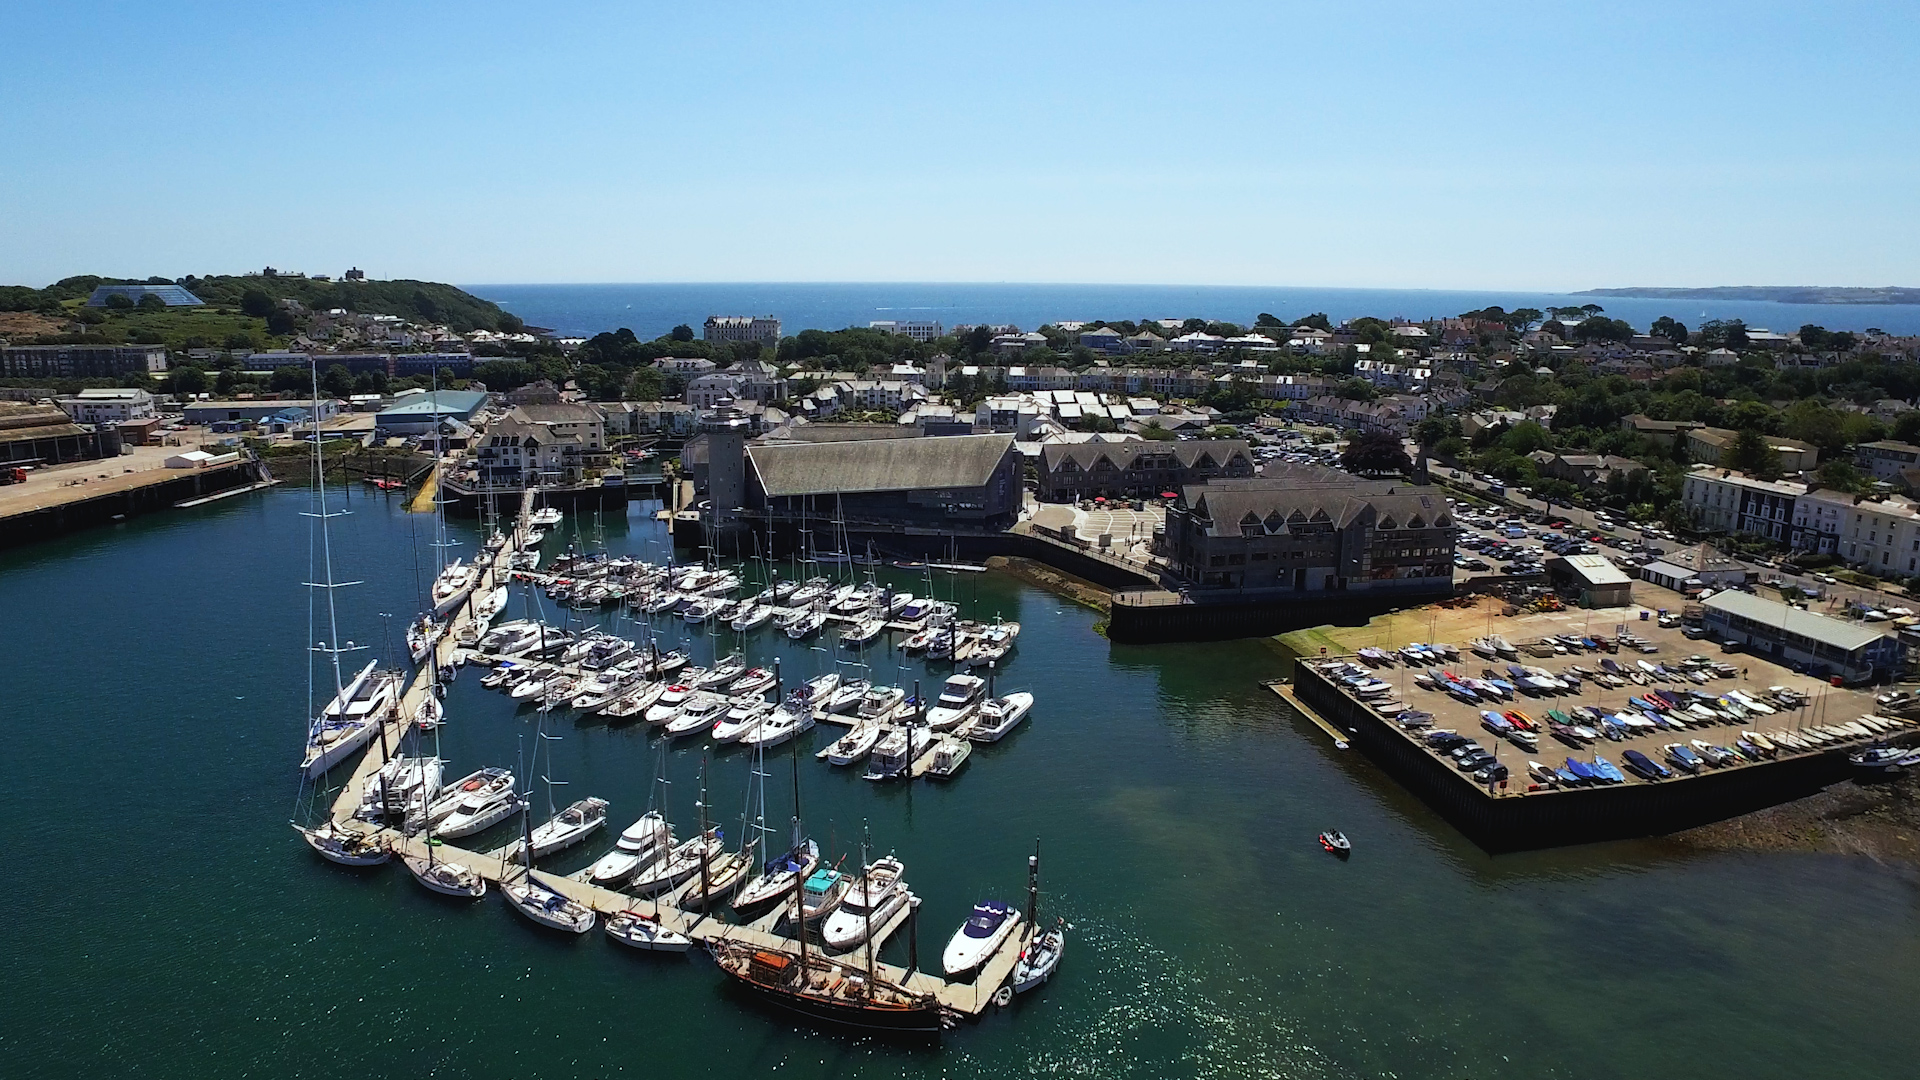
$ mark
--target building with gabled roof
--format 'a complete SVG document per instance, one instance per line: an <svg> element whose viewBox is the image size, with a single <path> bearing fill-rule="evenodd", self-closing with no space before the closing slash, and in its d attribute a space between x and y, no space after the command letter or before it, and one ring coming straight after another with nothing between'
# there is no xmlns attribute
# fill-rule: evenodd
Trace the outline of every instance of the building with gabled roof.
<svg viewBox="0 0 1920 1080"><path fill-rule="evenodd" d="M1449 501L1434 488L1362 480L1337 470L1292 465L1275 475L1186 486L1166 514L1166 549L1169 568L1193 588L1268 591L1284 594L1346 592L1439 594L1451 591L1455 530Z"/></svg>
<svg viewBox="0 0 1920 1080"><path fill-rule="evenodd" d="M1067 502L1096 497L1150 498L1191 485L1216 479L1251 478L1256 470L1249 442L1232 440L1146 440L1112 443L1050 443L1041 445L1038 464L1039 498L1045 501Z"/></svg>
<svg viewBox="0 0 1920 1080"><path fill-rule="evenodd" d="M1009 434L915 437L887 437L828 442L770 442L746 447L746 505L754 517L778 523L821 522L837 518L854 528L966 524L974 527L1005 528L1016 520L1021 503L1023 460Z"/></svg>

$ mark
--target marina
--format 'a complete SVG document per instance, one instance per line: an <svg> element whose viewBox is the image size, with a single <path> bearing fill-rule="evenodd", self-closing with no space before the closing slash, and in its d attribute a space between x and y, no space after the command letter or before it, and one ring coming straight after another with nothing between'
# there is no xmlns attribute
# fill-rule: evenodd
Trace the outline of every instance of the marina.
<svg viewBox="0 0 1920 1080"><path fill-rule="evenodd" d="M471 560L451 559L437 572L426 613L409 626L412 673L379 671L375 660L344 684L338 658L353 649L323 642L313 651L331 658L338 691L315 723L302 776L323 779L349 755L367 746L319 823L296 827L318 855L350 868L378 865L395 856L424 887L443 895L482 898L490 885L531 920L555 931L585 933L602 917L619 944L674 950L703 945L726 972L812 1020L849 1028L929 1035L1011 998L1010 980L1034 933L1009 921L952 980L877 960L875 951L905 923L914 923L920 900L910 894L858 934L865 963L829 954L809 924L839 902L847 883L828 870L819 916L798 914L816 879L757 919L743 901L727 919L722 907L765 852L763 753L824 721L914 734L937 727L947 735L910 738L901 778L950 777L971 753L966 733L982 718L997 723L988 741L996 741L1033 706L1032 694L996 699L986 695L991 678L953 674L931 715L923 699L861 679L842 686L837 670L799 683L785 694L776 657L771 685L737 653L706 668L685 668L684 652L666 662L649 622L645 646L603 630L551 625L538 618L489 627L508 605L496 595L518 583L564 602L594 588L587 606L620 603L671 623L720 625L713 613L726 606L736 618L762 602L790 627L808 619L857 629L858 649L892 633L940 637L928 662L954 668L979 649L990 673L1011 653L1019 623L960 623L957 605L819 577L798 584L770 575L758 600L728 600L744 579L734 571L589 557L571 547L560 561L568 576L516 569L565 518L528 491L505 531L496 531ZM712 728L717 741L753 747L762 808L759 825L736 853L725 852L723 831L707 827L707 765L702 760L699 838L671 851L671 827L661 823L661 842L633 843L633 868L608 881L607 859L565 877L538 870L535 862L585 840L605 823L608 801L592 796L555 813L552 776L546 777L549 821L532 826L534 792L517 793L504 769L474 774L446 795L439 789L440 758L397 758L411 735L416 748L444 722L444 683L472 664L510 677L491 686L539 708L533 768L549 739L545 715L560 706L630 715L646 700L646 722L663 728L662 739ZM314 513L326 566L314 583L334 620L329 506L323 486ZM488 852L446 842L498 827L518 816L523 836ZM794 765L795 839L800 828L799 748L787 748ZM722 739L731 713L753 718ZM737 682L753 689L729 699L718 691ZM434 548L452 548L441 516ZM864 703L879 709L864 720L854 713ZM410 785L396 798L390 787L404 776ZM1048 955L1058 962L1057 928Z"/></svg>
<svg viewBox="0 0 1920 1080"><path fill-rule="evenodd" d="M1920 987L1900 948L1865 956L1849 940L1905 940L1911 907L1896 874L1855 857L1679 852L1665 841L1634 841L1487 857L1357 750L1344 753L1261 684L1286 670L1261 642L1141 647L1109 644L1092 631L1097 615L993 572L935 579L967 618L1019 620L1025 629L1000 691L1038 691L1036 712L951 781L879 784L812 758L849 729L824 723L797 739L809 831L848 870L865 820L879 854L896 853L918 898L919 969L937 978L947 937L986 899L1024 908L1024 860L1043 836L1042 926L1071 921L1065 960L1046 983L947 1031L934 1050L896 1050L824 1033L731 984L695 942L682 954L639 949L607 935L605 912L583 936L540 927L491 893L474 902L430 892L400 864L342 868L313 855L283 823L300 726L302 616L288 567L305 565L307 492L285 486L13 554L0 588L15 611L48 610L88 584L139 576L166 610L247 639L252 666L174 688L186 659L134 625L103 625L88 643L14 632L6 647L32 670L77 670L98 647L121 657L85 696L33 681L20 688L24 833L0 841L23 881L77 874L94 884L83 894L49 889L18 926L33 952L5 1006L30 1029L23 1046L74 1065L125 1069L161 1052L186 1063L239 1054L285 1069L447 1068L621 1074L642 1052L664 1070L754 1077L774 1063L798 1076L1010 1075L1042 1065L1086 1075L1432 1074L1440 1062L1484 1076L1533 1076L1545 1065L1607 1062L1623 1048L1658 1042L1660 1070L1785 1077L1834 1067L1887 1076L1907 1054L1893 1001ZM539 861L541 878L567 879L592 867L650 804L659 738L642 722L548 712L556 769L520 767L541 713L479 684L477 664L448 683L440 745L448 784L484 767L505 767L547 817L541 772L566 781L555 802L608 798L609 823L593 840ZM343 566L342 631L388 663L379 612L390 611L395 652L417 591L409 550L433 552L425 518L355 491L335 527ZM848 651L757 630L744 642L657 619L661 647L706 668L735 651L801 679L856 658ZM99 777L164 771L176 792L134 820L61 797ZM694 834L701 742L670 747L663 804L682 839ZM733 850L751 754L710 751L709 781ZM628 521L604 520L606 550L664 561L646 503ZM868 653L875 682L937 690L947 669ZM767 750L769 826L786 839L789 760ZM485 857L521 836L518 818L444 845ZM228 551L221 579L172 574L188 545ZM75 935L102 901L139 935ZM1778 1031L1856 1032L1809 1059ZM140 1020L186 995L205 1019L158 1027ZM892 970L912 960L904 922L878 952ZM1327 856L1315 836L1335 826L1354 841L1348 863ZM1649 994L1694 1001L1682 1018L1647 1013ZM347 1045L310 1016L373 1025ZM925 575L887 567L880 579L919 595ZM485 534L462 524L450 555L471 555ZM128 844L152 856L136 879L122 872ZM82 992L95 1007L86 1019L55 1003ZM1712 1047L1684 1035L1705 1025L1726 1037ZM525 1040L536 1054L467 1048ZM502 622L527 616L519 584ZM1575 977L1619 957L1604 981ZM597 536L591 514L576 523L587 545ZM573 542L576 514L551 542ZM1791 978L1804 994L1766 992Z"/></svg>

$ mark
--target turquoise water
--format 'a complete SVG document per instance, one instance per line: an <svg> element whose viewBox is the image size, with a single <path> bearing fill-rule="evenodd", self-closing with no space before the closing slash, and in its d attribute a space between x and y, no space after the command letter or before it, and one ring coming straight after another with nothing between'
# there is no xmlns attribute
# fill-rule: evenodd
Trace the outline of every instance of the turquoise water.
<svg viewBox="0 0 1920 1080"><path fill-rule="evenodd" d="M1337 752L1258 685L1280 662L1262 643L1122 648L1093 633L1093 614L994 574L940 579L973 612L1021 619L1026 628L1000 685L1037 693L1035 716L1005 743L983 748L953 784L879 788L806 757L800 768L810 827L837 854L851 852L865 821L878 849L897 851L923 904L919 954L928 966L976 899L1021 897L1026 851L1043 842L1046 907L1075 923L1065 964L1046 988L922 1051L819 1033L736 999L703 957L665 960L535 929L493 896L476 905L445 904L392 865L358 873L319 861L288 828L305 697L306 494L282 489L0 554L0 654L4 661L6 931L0 937L0 1059L8 1076L613 1076L1572 1077L1908 1077L1920 1045L1909 1015L1920 994L1920 886L1909 872L1827 855L1684 855L1652 842L1488 858L1358 757ZM411 613L419 520L357 490L336 534L341 575L367 583L343 592L343 635L380 645L380 612ZM552 771L567 797L609 797L617 827L643 811L653 762L644 728L561 723ZM467 672L453 688L442 750L455 774L514 759L533 722ZM711 804L738 819L746 757L731 750L710 763ZM689 830L701 756L693 747L671 756L671 816ZM640 509L597 530L610 550L660 551L654 526ZM1329 825L1346 829L1359 849L1344 865L1323 855L1312 838ZM790 801L785 748L769 760L773 806ZM820 655L780 640L788 674L808 673ZM597 854L583 849L550 864L569 871Z"/></svg>
<svg viewBox="0 0 1920 1080"><path fill-rule="evenodd" d="M770 314L781 317L786 335L810 328L834 330L878 320L930 319L945 325L1013 323L1027 329L1058 320L1134 320L1195 317L1249 324L1263 311L1287 321L1320 311L1337 321L1363 316L1421 319L1451 316L1489 306L1549 308L1601 303L1609 315L1644 329L1662 314L1695 329L1709 319L1742 319L1749 326L1789 333L1808 323L1855 331L1876 327L1898 335L1920 332L1920 305L1812 305L1749 301L1668 300L1527 292L1226 286L981 283L652 283L648 284L472 285L464 287L539 326L585 336L626 326L644 338L659 336L682 322L697 329L712 314Z"/></svg>

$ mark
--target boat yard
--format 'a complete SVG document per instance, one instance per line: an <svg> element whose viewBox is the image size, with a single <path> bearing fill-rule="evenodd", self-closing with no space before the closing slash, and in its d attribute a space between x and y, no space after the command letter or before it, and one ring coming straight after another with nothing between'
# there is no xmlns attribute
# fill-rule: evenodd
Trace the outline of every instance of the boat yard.
<svg viewBox="0 0 1920 1080"><path fill-rule="evenodd" d="M1920 742L1920 726L1902 718L1877 715L1872 694L1838 687L1745 653L1727 653L1652 622L1605 620L1605 633L1588 636L1594 621L1584 612L1500 619L1498 633L1452 643L1452 653L1408 651L1369 631L1373 644L1351 653L1299 659L1292 684L1274 690L1332 737L1359 745L1489 851L1514 850L1675 831L1794 799L1848 776L1848 753L1876 743ZM1427 627L1417 613L1401 616L1400 624L1417 635ZM1474 651L1474 643L1491 640L1511 649Z"/></svg>

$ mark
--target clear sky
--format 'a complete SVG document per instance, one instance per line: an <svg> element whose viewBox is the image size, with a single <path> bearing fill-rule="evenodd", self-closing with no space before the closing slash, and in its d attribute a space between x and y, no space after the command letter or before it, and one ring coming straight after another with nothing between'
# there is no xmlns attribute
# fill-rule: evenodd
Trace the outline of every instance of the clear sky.
<svg viewBox="0 0 1920 1080"><path fill-rule="evenodd" d="M3 0L0 24L0 283L41 284L71 273L183 275L275 267L470 282L709 281L1037 281L1543 289L1628 285L1801 284L1920 285L1919 4L1845 2L1481 2L829 3L43 3Z"/></svg>

